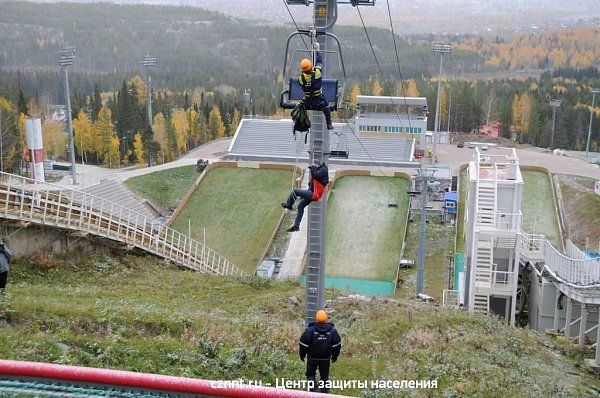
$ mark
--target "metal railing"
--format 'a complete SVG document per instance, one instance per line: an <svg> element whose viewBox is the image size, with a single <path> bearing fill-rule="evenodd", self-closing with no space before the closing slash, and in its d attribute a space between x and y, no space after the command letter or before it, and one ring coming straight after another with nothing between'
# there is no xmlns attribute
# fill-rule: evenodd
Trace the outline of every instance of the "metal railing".
<svg viewBox="0 0 600 398"><path fill-rule="evenodd" d="M30 179L6 173L0 173L0 217L4 218L57 227L83 232L117 241L169 260L188 269L221 275L244 275L244 272L218 253L199 242L173 229L160 224L142 214L88 193L46 183L40 184Z"/></svg>
<svg viewBox="0 0 600 398"><path fill-rule="evenodd" d="M506 231L520 231L521 227L521 220L522 216L521 212L514 214L512 214L500 211L495 211L493 215L493 221L491 226L489 223L485 223L486 215L478 213L476 220L476 224L480 227L486 228L484 227L492 228L497 230Z"/></svg>
<svg viewBox="0 0 600 398"><path fill-rule="evenodd" d="M522 248L521 254L530 261L537 260L544 261L544 266L553 276L558 278L563 282L581 287L600 285L600 260L596 259L592 259L572 258L560 252L546 239L544 235L531 235L523 233Z"/></svg>
<svg viewBox="0 0 600 398"><path fill-rule="evenodd" d="M454 306L457 307L460 305L459 296L459 291L457 290L443 290L443 298L442 303L444 307Z"/></svg>

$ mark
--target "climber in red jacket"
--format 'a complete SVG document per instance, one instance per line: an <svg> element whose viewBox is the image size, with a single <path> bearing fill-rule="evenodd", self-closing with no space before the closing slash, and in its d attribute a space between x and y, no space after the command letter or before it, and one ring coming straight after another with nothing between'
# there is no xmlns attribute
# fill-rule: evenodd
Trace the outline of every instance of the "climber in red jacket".
<svg viewBox="0 0 600 398"><path fill-rule="evenodd" d="M281 203L282 207L291 210L296 199L298 196L302 199L298 205L297 210L297 215L294 224L286 231L291 232L299 231L299 227L304 213L304 208L309 205L312 201L316 201L320 200L325 191L329 181L328 170L327 166L318 159L313 159L310 167L309 168L310 173L308 190L305 190L297 188L293 189L290 195L285 203Z"/></svg>

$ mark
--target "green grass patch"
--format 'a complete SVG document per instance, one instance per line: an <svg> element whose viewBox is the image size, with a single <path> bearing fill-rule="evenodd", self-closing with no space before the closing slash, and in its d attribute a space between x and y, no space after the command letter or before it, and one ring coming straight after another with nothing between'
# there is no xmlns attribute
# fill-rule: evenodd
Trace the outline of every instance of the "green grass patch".
<svg viewBox="0 0 600 398"><path fill-rule="evenodd" d="M358 278L378 280L395 280L403 240L408 204L408 196L406 192L410 182L400 178L355 176L346 176L337 181L330 196L328 211L328 221L327 276ZM399 207L389 207L389 203L395 203Z"/></svg>
<svg viewBox="0 0 600 398"><path fill-rule="evenodd" d="M450 257L453 253L454 229L450 224L443 224L437 221L432 221L427 224L426 237L426 253L424 270L424 292L429 295L439 300L442 300L443 290L447 289L449 276L447 267ZM406 240L407 245L405 257L415 260L415 267L411 269L401 270L399 277L403 282L398 289L398 293L404 297L414 297L416 294L416 281L417 277L416 266L419 241L420 221L420 216L415 214L414 221L409 224Z"/></svg>
<svg viewBox="0 0 600 398"><path fill-rule="evenodd" d="M522 203L522 213L523 215L522 226L525 232L536 234L544 234L549 241L558 249L561 249L558 221L554 206L552 188L547 174L539 171L526 171L522 171L524 185Z"/></svg>
<svg viewBox="0 0 600 398"><path fill-rule="evenodd" d="M126 185L135 191L145 196L157 204L172 208L176 208L179 204L185 194L199 176L195 165L181 167L164 170L141 176L131 178L125 181Z"/></svg>
<svg viewBox="0 0 600 398"><path fill-rule="evenodd" d="M253 274L258 266L259 257L265 249L283 210L279 204L286 199L290 189L291 172L282 170L235 168L215 168L208 172L170 226L183 233L188 234L190 219L192 237L202 242L204 238L204 228L206 232L206 245L217 251L249 274Z"/></svg>
<svg viewBox="0 0 600 398"><path fill-rule="evenodd" d="M304 365L298 358L298 339L303 329L304 289L298 282L280 283L249 278L226 278L209 276L168 267L151 258L115 255L56 258L41 265L18 261L13 264L7 297L0 303L0 358L108 368L208 379L252 379L274 384L275 378L304 379ZM571 344L530 330L511 327L493 317L476 316L409 299L374 298L365 300L340 296L336 290L326 290L326 299L330 300L331 316L343 339L342 356L330 367L333 380L437 379L439 388L421 392L432 397L486 396L575 397L596 396L600 380L580 369L584 358L593 355L592 349L581 355ZM351 389L331 392L350 396L395 397L403 391L363 391ZM300 298L300 304L296 306L287 300L291 295Z"/></svg>
<svg viewBox="0 0 600 398"><path fill-rule="evenodd" d="M570 175L558 174L557 176L562 195L567 234L572 241L580 247L584 247L587 243L591 251L600 251L600 196L594 193L594 189L595 179Z"/></svg>

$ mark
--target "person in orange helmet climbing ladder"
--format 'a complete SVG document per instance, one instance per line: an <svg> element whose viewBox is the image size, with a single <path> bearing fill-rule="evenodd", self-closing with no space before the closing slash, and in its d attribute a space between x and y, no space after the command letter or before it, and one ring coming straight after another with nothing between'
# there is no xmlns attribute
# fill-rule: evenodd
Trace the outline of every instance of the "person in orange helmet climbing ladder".
<svg viewBox="0 0 600 398"><path fill-rule="evenodd" d="M304 363L305 357L309 356L306 363L306 375L307 379L313 386L312 391L317 391L316 374L317 369L319 370L321 386L320 392L327 393L329 388L325 387L329 377L330 362L336 362L341 350L341 338L339 334L332 323L328 322L328 316L325 310L319 310L315 316L316 321L309 324L300 338L299 349L300 358Z"/></svg>
<svg viewBox="0 0 600 398"><path fill-rule="evenodd" d="M302 88L304 93L304 97L302 101L307 110L319 110L323 111L325 117L328 131L334 129L331 118L331 111L329 104L322 91L322 67L323 59L322 55L319 51L319 44L315 42L313 46L316 52L316 65L313 66L311 59L302 59L300 65L302 71L298 77L298 81Z"/></svg>

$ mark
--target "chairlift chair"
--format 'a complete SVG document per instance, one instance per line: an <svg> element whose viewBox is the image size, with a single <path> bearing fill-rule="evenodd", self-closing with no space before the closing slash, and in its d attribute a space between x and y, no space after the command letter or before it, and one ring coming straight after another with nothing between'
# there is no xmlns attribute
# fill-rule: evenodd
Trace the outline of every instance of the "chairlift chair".
<svg viewBox="0 0 600 398"><path fill-rule="evenodd" d="M345 133L340 131L333 131L334 135L338 136L338 141L335 150L330 150L330 158L348 159L349 155L348 139Z"/></svg>
<svg viewBox="0 0 600 398"><path fill-rule="evenodd" d="M337 111L338 107L341 108L344 98L346 79L346 74L341 47L340 41L334 34L327 32L312 32L308 30L300 30L289 35L286 44L286 56L283 69L283 76L288 79L284 81L284 85L280 101L280 106L284 109L294 109L304 97L304 91L298 80L298 76L292 73L292 61L300 54L307 54L310 59L312 59L314 50L306 48L298 48L290 51L291 40L295 37L301 37L306 36L310 40L313 33L317 36L326 36L332 38L337 44L337 50L319 50L323 55L332 55L339 59L340 72L338 78L322 78L322 91L332 111Z"/></svg>

